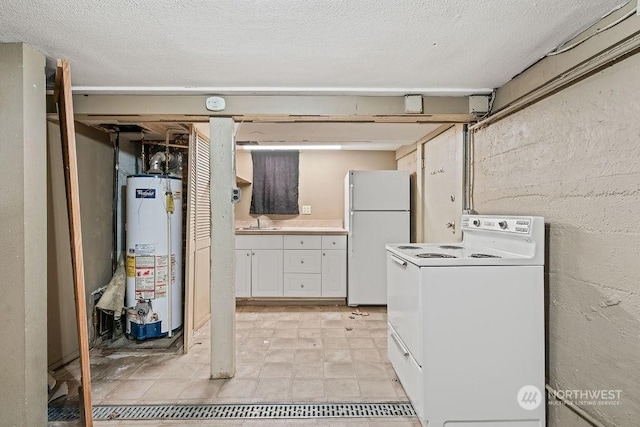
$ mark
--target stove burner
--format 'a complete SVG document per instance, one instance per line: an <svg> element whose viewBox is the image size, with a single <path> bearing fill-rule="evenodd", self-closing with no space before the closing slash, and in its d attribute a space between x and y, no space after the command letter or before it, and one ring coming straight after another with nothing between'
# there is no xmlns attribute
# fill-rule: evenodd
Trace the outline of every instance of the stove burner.
<svg viewBox="0 0 640 427"><path fill-rule="evenodd" d="M500 256L487 254L479 253L475 253L468 256L471 258L501 258Z"/></svg>
<svg viewBox="0 0 640 427"><path fill-rule="evenodd" d="M439 253L423 253L416 255L416 257L421 258L457 258L457 257L452 255Z"/></svg>
<svg viewBox="0 0 640 427"><path fill-rule="evenodd" d="M438 247L441 249L462 249L462 246L450 245L442 245Z"/></svg>
<svg viewBox="0 0 640 427"><path fill-rule="evenodd" d="M406 246L398 246L397 249L407 250L420 249L421 249L420 247L416 246L408 246L404 245Z"/></svg>

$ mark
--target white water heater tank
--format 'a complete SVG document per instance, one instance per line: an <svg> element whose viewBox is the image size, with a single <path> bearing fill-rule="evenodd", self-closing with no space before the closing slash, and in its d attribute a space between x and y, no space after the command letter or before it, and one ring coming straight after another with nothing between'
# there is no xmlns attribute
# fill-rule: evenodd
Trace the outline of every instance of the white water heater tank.
<svg viewBox="0 0 640 427"><path fill-rule="evenodd" d="M125 303L127 307L135 307L139 301L150 301L152 310L161 324L161 335L169 333L169 317L172 331L182 325L182 184L179 178L159 174L157 175L132 175L127 178L126 205L127 278ZM169 271L171 271L171 286L168 286Z"/></svg>

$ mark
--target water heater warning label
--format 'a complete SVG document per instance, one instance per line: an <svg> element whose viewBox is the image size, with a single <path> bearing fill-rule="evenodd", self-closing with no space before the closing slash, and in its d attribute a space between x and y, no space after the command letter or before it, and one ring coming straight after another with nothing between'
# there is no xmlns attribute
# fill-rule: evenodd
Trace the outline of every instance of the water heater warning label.
<svg viewBox="0 0 640 427"><path fill-rule="evenodd" d="M135 273L136 263L135 256L129 255L127 256L126 269L127 277L131 278L135 278Z"/></svg>
<svg viewBox="0 0 640 427"><path fill-rule="evenodd" d="M165 297L167 293L168 277L169 268L167 255L156 255L156 249L154 244L136 244L135 249L128 252L135 254L127 256L127 273L128 277L135 278L135 296L137 300L150 299ZM176 264L175 255L171 255L171 265L172 269L171 280L175 284L175 266Z"/></svg>
<svg viewBox="0 0 640 427"><path fill-rule="evenodd" d="M151 244L135 244L135 296L137 300L156 299L155 286L156 269L155 262L155 245Z"/></svg>
<svg viewBox="0 0 640 427"><path fill-rule="evenodd" d="M166 295L167 289L168 261L167 263L168 256L164 255L162 256L156 256L156 280L155 285L156 297L161 297Z"/></svg>
<svg viewBox="0 0 640 427"><path fill-rule="evenodd" d="M154 256L155 254L155 245L153 244L136 244L135 247L135 253L136 257L143 256Z"/></svg>

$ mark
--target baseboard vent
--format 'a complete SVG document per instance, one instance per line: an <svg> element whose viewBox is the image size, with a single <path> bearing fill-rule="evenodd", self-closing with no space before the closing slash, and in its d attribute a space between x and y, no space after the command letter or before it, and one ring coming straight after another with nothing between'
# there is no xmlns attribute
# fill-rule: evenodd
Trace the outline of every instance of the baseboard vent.
<svg viewBox="0 0 640 427"><path fill-rule="evenodd" d="M97 405L93 407L93 420L155 420L159 419L174 420L205 419L292 419L341 418L371 418L412 417L417 416L409 402L389 402L385 403L326 403L294 404L170 404L148 405ZM59 421L74 420L79 418L79 408L70 406L50 406L48 410L49 421Z"/></svg>

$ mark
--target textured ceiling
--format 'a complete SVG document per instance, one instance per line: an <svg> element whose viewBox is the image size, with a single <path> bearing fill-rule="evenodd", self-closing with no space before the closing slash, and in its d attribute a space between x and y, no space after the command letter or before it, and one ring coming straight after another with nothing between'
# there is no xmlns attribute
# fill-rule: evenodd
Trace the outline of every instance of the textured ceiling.
<svg viewBox="0 0 640 427"><path fill-rule="evenodd" d="M297 92L396 94L413 93L450 94L482 92L500 86L555 47L604 15L623 0L331 0L321 1L299 0L198 0L188 1L162 0L120 0L100 1L60 0L1 0L0 5L0 42L25 42L37 47L51 58L65 58L71 61L74 85L83 89L137 87L148 91L187 90L217 93L274 93Z"/></svg>

